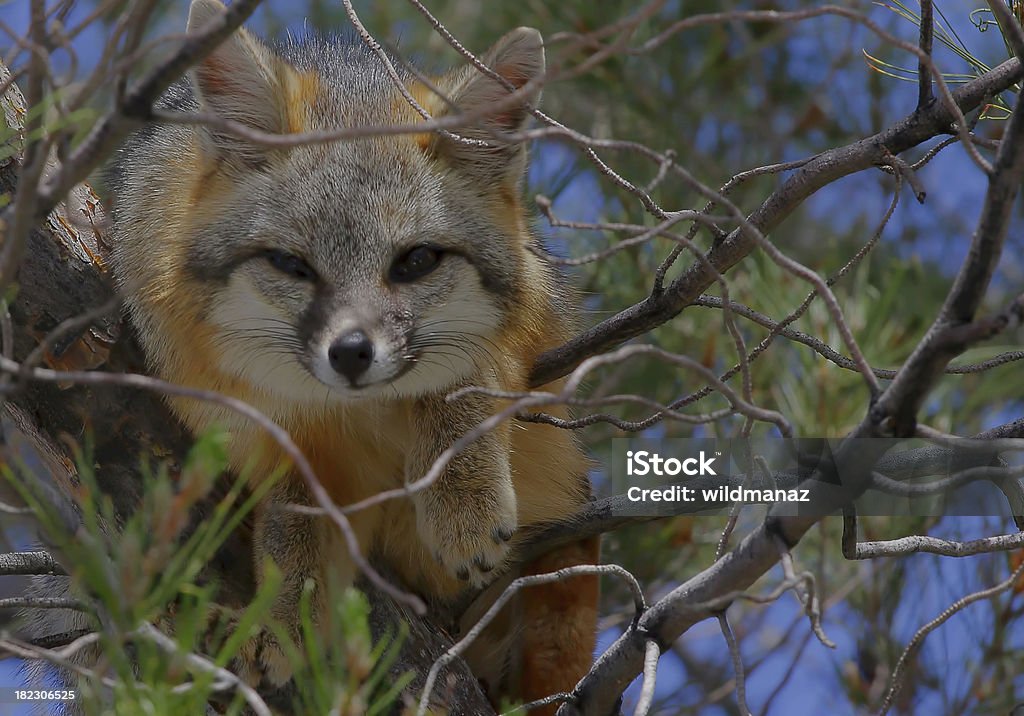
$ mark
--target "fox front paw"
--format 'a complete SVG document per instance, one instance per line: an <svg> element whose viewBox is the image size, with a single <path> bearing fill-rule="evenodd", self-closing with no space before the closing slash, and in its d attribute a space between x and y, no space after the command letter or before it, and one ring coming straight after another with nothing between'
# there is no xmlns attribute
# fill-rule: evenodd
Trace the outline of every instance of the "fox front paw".
<svg viewBox="0 0 1024 716"><path fill-rule="evenodd" d="M230 670L252 687L268 686L281 687L289 682L293 674L292 665L276 636L267 627L261 627L258 632L246 641L238 654L231 661Z"/></svg>
<svg viewBox="0 0 1024 716"><path fill-rule="evenodd" d="M515 494L510 489L493 502L478 497L459 503L427 499L417 505L417 520L420 535L428 549L449 574L476 587L483 586L500 573L510 551L510 541L517 527Z"/></svg>
<svg viewBox="0 0 1024 716"><path fill-rule="evenodd" d="M275 634L268 627L262 626L252 635L244 641L239 651L229 662L228 669L251 687L256 688L263 686L279 687L288 683L293 675L292 665ZM223 637L235 633L238 627L238 614L232 611L225 610L215 615L219 626L207 633L206 654L216 654ZM215 633L220 635L215 641Z"/></svg>

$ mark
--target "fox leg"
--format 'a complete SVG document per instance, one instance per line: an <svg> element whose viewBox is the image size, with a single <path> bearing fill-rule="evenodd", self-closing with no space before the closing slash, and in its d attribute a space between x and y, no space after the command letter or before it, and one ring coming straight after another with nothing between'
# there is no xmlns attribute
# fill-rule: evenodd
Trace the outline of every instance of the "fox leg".
<svg viewBox="0 0 1024 716"><path fill-rule="evenodd" d="M307 491L297 476L287 475L276 484L256 511L253 542L255 566L259 587L265 583L265 561L272 560L281 573L282 581L270 609L270 616L284 628L293 642L298 644L300 639L299 615L301 599L307 580L313 579L316 585L311 612L315 619L319 613L324 588L319 579L324 541L322 518L298 513L284 508L288 504L311 505ZM292 675L292 666L277 637L269 627L262 625L259 631L245 643L235 661L241 678L254 685L265 683L278 687L288 682Z"/></svg>
<svg viewBox="0 0 1024 716"><path fill-rule="evenodd" d="M420 538L437 561L450 575L479 587L492 580L505 562L517 524L517 503L509 459L510 428L506 423L481 436L453 457L434 484L413 497ZM414 409L418 433L408 455L406 469L408 479L416 480L428 471L442 451L494 412L493 401L485 396L473 395L460 399L453 409L442 396L428 396L418 400Z"/></svg>
<svg viewBox="0 0 1024 716"><path fill-rule="evenodd" d="M525 703L561 692L570 692L591 667L595 646L599 588L599 575L579 575L548 584L529 587L522 591L522 611L520 699ZM577 565L599 563L600 536L596 536L560 547L524 565L522 575L542 574ZM529 712L543 716L554 715L559 704L552 704Z"/></svg>

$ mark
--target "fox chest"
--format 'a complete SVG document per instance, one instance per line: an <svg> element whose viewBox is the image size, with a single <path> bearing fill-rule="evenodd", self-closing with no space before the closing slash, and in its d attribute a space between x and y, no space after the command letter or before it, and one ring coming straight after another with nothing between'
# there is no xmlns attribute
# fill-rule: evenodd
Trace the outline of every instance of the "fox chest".
<svg viewBox="0 0 1024 716"><path fill-rule="evenodd" d="M388 431L377 429L367 430L375 425L376 421L351 424L353 416L345 416L345 419L325 421L317 425L301 424L288 429L291 437L308 461L317 479L337 505L342 506L364 499L381 491L402 486L405 479L406 454L411 438L402 421L392 420ZM259 472L268 475L284 469L294 477L301 479L282 447L270 438L263 438L258 450L262 457ZM238 448L249 455L237 455L241 459L251 458L252 454L243 440Z"/></svg>

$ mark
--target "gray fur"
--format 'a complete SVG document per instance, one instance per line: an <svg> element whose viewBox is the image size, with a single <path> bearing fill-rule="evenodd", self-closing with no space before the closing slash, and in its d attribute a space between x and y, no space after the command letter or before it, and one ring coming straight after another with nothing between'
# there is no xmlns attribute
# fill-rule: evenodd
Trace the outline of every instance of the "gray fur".
<svg viewBox="0 0 1024 716"><path fill-rule="evenodd" d="M411 396L446 387L487 364L488 338L503 327L505 314L521 304L520 252L510 248L523 241L477 207L493 197L495 181L506 172L517 186L523 171L524 148L496 152L488 148L460 147L449 158L443 145L432 152L409 152L409 142L387 137L283 149L238 148L243 141L203 128L168 124L145 127L124 146L108 175L114 196L115 269L144 337L151 334L147 313L134 298L134 287L154 282L142 243L150 240L152 216L158 216L164 200L152 188L166 184L176 158L197 136L236 188L221 206L216 217L188 240L188 266L192 277L209 285L210 305L219 302L231 276L244 273L276 315L300 330L281 339L282 346L307 368L348 315L372 335L382 356L381 381L399 374L404 359L415 352L418 323L447 324L475 355L471 365L454 365L445 379L416 380L416 369L396 388ZM321 127L372 125L393 122L395 104L402 101L378 57L359 44L346 44L346 38L312 37L275 48L295 70L316 72L322 86L310 122ZM425 280L381 291L382 279L397 256L426 242L446 252L438 270ZM266 265L261 252L271 247L304 257L321 279L313 286L297 284ZM208 108L196 99L195 77L172 87L160 105L185 112L211 108L233 118L246 115L244 109L223 112L230 100L218 99ZM477 101L491 101L498 84L477 74L479 81L462 71L453 77L454 91ZM485 296L470 296L491 306L457 308L455 286L478 285ZM489 325L469 325L458 316L480 308ZM261 120L274 112L251 112ZM257 52L270 52L254 39ZM148 345L149 352L160 352L162 346ZM465 130L467 137L484 130Z"/></svg>

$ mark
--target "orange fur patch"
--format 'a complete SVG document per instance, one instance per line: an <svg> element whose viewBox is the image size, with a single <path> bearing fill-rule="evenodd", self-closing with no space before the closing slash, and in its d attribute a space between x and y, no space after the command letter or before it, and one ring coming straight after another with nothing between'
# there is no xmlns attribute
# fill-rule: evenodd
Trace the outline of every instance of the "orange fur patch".
<svg viewBox="0 0 1024 716"><path fill-rule="evenodd" d="M308 117L307 108L311 106L317 101L320 91L320 79L314 72L300 72L285 66L282 71L282 82L284 90L285 103L284 112L285 126L283 130L287 133L299 133L308 130Z"/></svg>
<svg viewBox="0 0 1024 716"><path fill-rule="evenodd" d="M445 106L443 100L429 87L423 83L415 80L406 86L410 94L422 108L435 118L443 115ZM399 94L396 98L393 108L396 123L425 121L419 113L408 103L407 99ZM437 135L431 132L410 135L423 152L429 151ZM435 80L431 77L431 82L436 84Z"/></svg>
<svg viewBox="0 0 1024 716"><path fill-rule="evenodd" d="M198 65L196 71L201 86L204 87L206 92L213 94L218 94L223 92L232 86L230 79L230 68L224 67L222 62L218 62L216 54Z"/></svg>
<svg viewBox="0 0 1024 716"><path fill-rule="evenodd" d="M593 576L580 576L546 585L535 586L523 591L523 649L522 680L519 698L526 702L561 692L569 692L589 669L595 648L597 611L599 596L599 577ZM599 560L599 537L593 537L580 542L563 546L527 564L523 575L548 573L578 564L597 564ZM557 711L558 703L530 712L551 716Z"/></svg>

